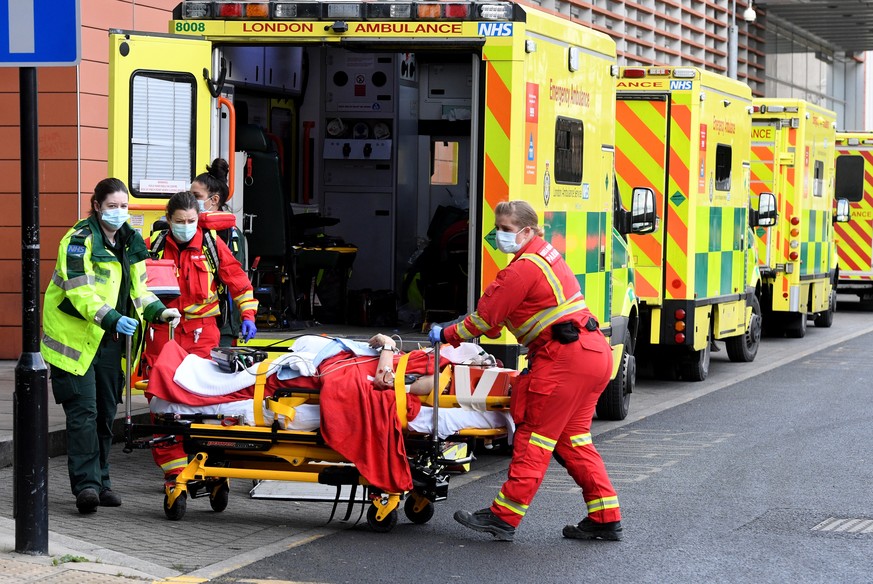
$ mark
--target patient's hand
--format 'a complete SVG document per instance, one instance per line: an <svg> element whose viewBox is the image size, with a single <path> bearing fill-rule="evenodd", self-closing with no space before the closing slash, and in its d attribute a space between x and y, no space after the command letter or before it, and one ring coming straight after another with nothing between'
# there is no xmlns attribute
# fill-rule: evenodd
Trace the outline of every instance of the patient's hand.
<svg viewBox="0 0 873 584"><path fill-rule="evenodd" d="M387 345L391 347L396 348L396 344L395 340L388 336L383 334L377 334L370 339L369 339L368 343L370 347L375 349L383 347Z"/></svg>

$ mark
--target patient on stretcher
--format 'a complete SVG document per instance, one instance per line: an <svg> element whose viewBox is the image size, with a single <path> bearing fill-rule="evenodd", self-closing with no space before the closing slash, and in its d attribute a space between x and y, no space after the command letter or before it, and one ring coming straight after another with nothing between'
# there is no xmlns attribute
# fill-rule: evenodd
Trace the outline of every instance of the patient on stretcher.
<svg viewBox="0 0 873 584"><path fill-rule="evenodd" d="M162 352L149 380L150 408L153 413L218 415L244 425L272 424L274 417L285 430L312 431L319 429L326 414L332 418L349 416L348 412L338 413L335 404L345 410L356 403L368 405L370 401L356 402L362 389L387 394L378 397L379 401L394 400L395 375L401 354L394 349L396 343L389 336L379 334L365 342L308 335L298 338L288 353L282 353L266 366L266 379L261 379L263 396L268 398L278 390L293 388L319 392L309 402L295 405L291 412L279 413L268 407L263 399L254 399L259 363L237 373L224 373L213 361L187 354L176 343L169 343ZM409 431L430 434L433 430L433 409L421 402L422 396L429 396L434 388L433 355L431 349L411 351L407 358L403 383L407 392L406 423ZM508 412L487 410L484 406L476 409L462 407L440 408L438 434L442 439L466 428L506 428L509 434L513 428ZM478 345L465 343L457 349L448 347L441 352L440 368L453 364L494 365L493 358L483 353ZM338 403L333 402L326 394L340 398Z"/></svg>

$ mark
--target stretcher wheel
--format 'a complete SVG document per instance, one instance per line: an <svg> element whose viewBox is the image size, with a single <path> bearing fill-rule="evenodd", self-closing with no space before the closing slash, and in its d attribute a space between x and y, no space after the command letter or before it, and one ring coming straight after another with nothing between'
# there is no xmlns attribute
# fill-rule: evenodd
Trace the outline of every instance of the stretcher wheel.
<svg viewBox="0 0 873 584"><path fill-rule="evenodd" d="M371 504L367 512L367 523L373 531L380 533L386 533L391 531L397 523L398 519L398 514L396 509L392 510L382 521L377 521L376 516L378 510L376 506L372 505Z"/></svg>
<svg viewBox="0 0 873 584"><path fill-rule="evenodd" d="M181 520L185 515L187 508L187 493L183 492L174 502L172 506L169 505L169 495L164 495L164 511L168 519L175 521Z"/></svg>
<svg viewBox="0 0 873 584"><path fill-rule="evenodd" d="M428 522L434 515L434 504L430 500L424 508L417 512L415 511L416 499L412 497L408 497L404 504L404 511L407 518L412 522L418 524L423 524Z"/></svg>
<svg viewBox="0 0 873 584"><path fill-rule="evenodd" d="M229 485L227 480L222 480L222 481L214 485L211 490L209 496L210 507L216 512L222 512L227 508L229 497Z"/></svg>

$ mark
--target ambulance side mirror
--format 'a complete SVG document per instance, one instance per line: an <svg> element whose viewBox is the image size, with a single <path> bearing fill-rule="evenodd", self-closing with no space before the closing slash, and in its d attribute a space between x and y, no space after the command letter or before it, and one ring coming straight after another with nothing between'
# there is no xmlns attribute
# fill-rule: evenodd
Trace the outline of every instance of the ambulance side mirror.
<svg viewBox="0 0 873 584"><path fill-rule="evenodd" d="M630 233L643 234L654 232L657 228L658 224L658 219L655 208L655 198L653 190L647 187L635 187L632 192L632 196L630 220Z"/></svg>
<svg viewBox="0 0 873 584"><path fill-rule="evenodd" d="M752 227L759 226L765 227L775 225L777 218L776 199L774 194L769 192L764 192L759 195L758 209L752 211L751 221Z"/></svg>
<svg viewBox="0 0 873 584"><path fill-rule="evenodd" d="M848 222L850 218L850 212L849 201L844 198L838 198L837 201L836 212L833 219L835 223L840 222Z"/></svg>

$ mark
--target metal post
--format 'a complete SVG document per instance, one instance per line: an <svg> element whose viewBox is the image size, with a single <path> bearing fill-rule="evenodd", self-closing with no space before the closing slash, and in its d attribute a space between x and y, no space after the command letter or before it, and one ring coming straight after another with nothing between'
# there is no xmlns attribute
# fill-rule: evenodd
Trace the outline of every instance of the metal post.
<svg viewBox="0 0 873 584"><path fill-rule="evenodd" d="M37 69L32 67L21 67L19 72L20 92L21 200L22 308L22 353L15 369L15 390L13 402L14 496L13 511L16 523L15 536L15 552L35 555L48 554L48 507L47 488L48 434L47 397L48 393L47 368L39 351L40 311L39 244L38 125L37 106Z"/></svg>
<svg viewBox="0 0 873 584"><path fill-rule="evenodd" d="M727 75L733 79L737 79L738 55L738 30L736 22L736 10L737 12L736 0L732 0L730 10L730 14L728 30L728 52Z"/></svg>

